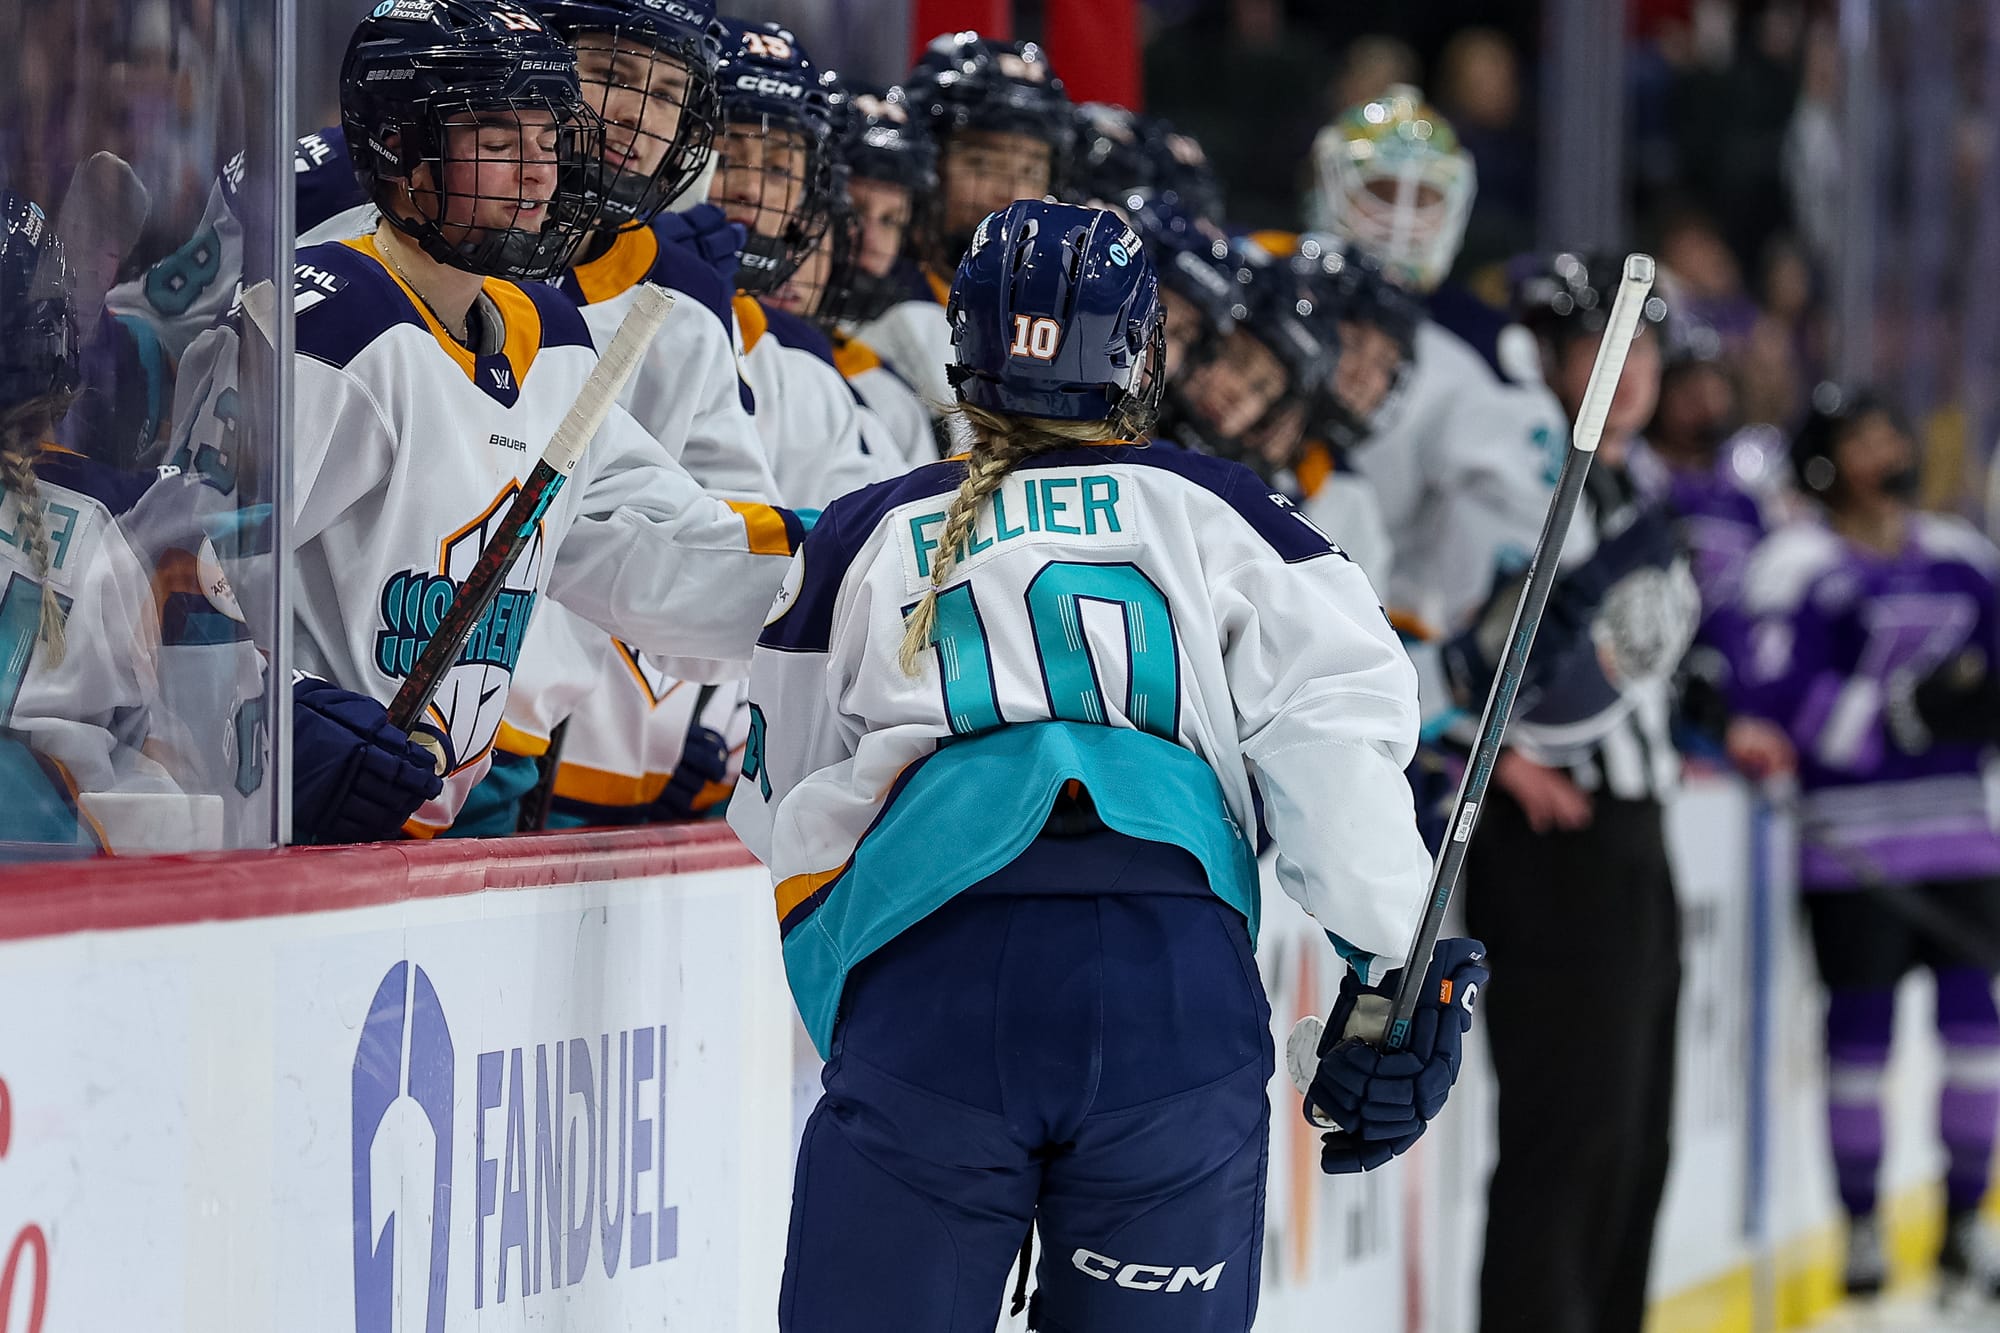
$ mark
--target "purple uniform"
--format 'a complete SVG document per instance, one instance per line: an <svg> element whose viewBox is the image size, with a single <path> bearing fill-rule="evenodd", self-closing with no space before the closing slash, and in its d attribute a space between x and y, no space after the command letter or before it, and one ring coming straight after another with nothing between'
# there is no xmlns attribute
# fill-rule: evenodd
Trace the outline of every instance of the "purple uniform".
<svg viewBox="0 0 2000 1333"><path fill-rule="evenodd" d="M2000 846L1986 813L1979 746L1942 742L1913 755L1895 748L1883 714L1892 681L1921 676L1968 644L1981 645L1991 661L2000 651L1995 585L2000 552L1958 518L1914 513L1903 550L1893 557L1865 551L1818 524L1801 523L1777 532L1756 553L1745 581L1744 607L1751 626L1745 657L1738 665L1740 707L1783 726L1798 749L1802 793L1801 882L1806 889L1848 889L1873 879L1897 884L2000 875Z"/></svg>

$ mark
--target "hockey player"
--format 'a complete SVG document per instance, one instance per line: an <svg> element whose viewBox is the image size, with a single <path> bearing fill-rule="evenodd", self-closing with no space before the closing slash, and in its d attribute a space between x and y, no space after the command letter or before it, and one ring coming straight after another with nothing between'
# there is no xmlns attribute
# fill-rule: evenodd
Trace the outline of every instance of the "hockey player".
<svg viewBox="0 0 2000 1333"><path fill-rule="evenodd" d="M1937 1025L1946 1050L1938 1123L1947 1155L1945 1242L1940 1264L1949 1285L1970 1296L2000 1297L2000 1269L1977 1216L1988 1185L2000 1091L2000 1026L1991 983L2000 955L2000 842L1989 823L1980 774L2000 713L1987 682L2000 652L1999 551L1962 520L1912 508L1915 446L1880 398L1822 384L1791 450L1801 487L1824 507L1824 520L1797 523L1775 533L1754 555L1745 585L1752 626L1739 704L1786 730L1797 749L1800 790L1800 881L1819 971L1828 992L1829 1131L1840 1200L1850 1219L1845 1278L1850 1293L1869 1294L1884 1284L1885 1264L1876 1202L1883 1143L1883 1093L1899 978L1919 964L1935 974Z"/></svg>
<svg viewBox="0 0 2000 1333"><path fill-rule="evenodd" d="M840 159L848 168L848 193L859 232L853 284L838 314L848 324L865 324L879 318L923 281L912 254L930 252L937 220L938 181L936 151L927 127L916 120L900 88L882 90L857 86L833 105Z"/></svg>
<svg viewBox="0 0 2000 1333"><path fill-rule="evenodd" d="M1352 965L1312 1097L1353 1133L1330 1136L1321 1165L1336 1173L1379 1166L1414 1141L1449 1089L1482 968L1474 941L1443 941L1424 985L1426 999L1412 1053L1386 1058L1361 1038L1355 1003L1391 984L1381 969L1408 949L1429 871L1399 772L1416 739L1414 678L1365 581L1326 538L1237 464L1136 443L1158 403L1161 324L1154 273L1136 234L1110 212L1020 201L977 228L950 295L957 392L973 450L834 503L820 518L777 601L752 666L753 738L730 821L774 875L789 980L808 1031L830 1064L800 1154L779 1328L984 1333L995 1325L1007 1270L1032 1222L1045 1242L1032 1327L1096 1332L1248 1329L1259 1287L1270 1018L1249 952L1259 909L1252 851L1253 784L1280 851L1280 881L1318 917Z"/></svg>
<svg viewBox="0 0 2000 1333"><path fill-rule="evenodd" d="M818 510L837 496L890 475L896 464L889 456L870 453L862 432L862 409L835 366L827 339L808 322L761 299L778 291L813 253L832 219L834 186L830 112L817 69L791 32L774 23L750 24L729 20L721 68L723 130L718 142L719 165L709 197L747 231L735 308L742 345L743 374L758 406L757 421L784 504Z"/></svg>
<svg viewBox="0 0 2000 1333"><path fill-rule="evenodd" d="M1482 681L1450 679L1437 646L1472 624L1500 578L1526 562L1540 531L1568 427L1533 364L1520 366L1518 378L1504 378L1467 342L1428 317L1417 326L1411 368L1367 445L1352 452L1353 466L1374 488L1390 531L1399 534L1401 551L1385 594L1393 620L1410 635L1424 693L1427 730L1442 731L1455 723L1455 710L1477 711L1485 690ZM1449 126L1412 88L1400 86L1339 116L1314 142L1315 207L1327 229L1382 265L1389 278L1420 297L1437 288L1458 253L1475 186L1474 166Z"/></svg>
<svg viewBox="0 0 2000 1333"><path fill-rule="evenodd" d="M549 435L596 362L588 329L573 302L533 280L562 274L592 227L594 206L581 191L600 121L582 98L571 51L529 12L509 5L437 0L421 13L393 8L360 23L342 66L343 120L360 179L383 217L373 236L298 253L294 541L303 589L295 644L307 668L384 700L393 694ZM623 410L615 408L426 712L427 729L445 756L443 793L415 812L408 831L425 835L449 826L467 792L485 772L528 620L542 592L642 648L725 665L745 654L755 623L740 599L776 582L799 527L789 512L709 499Z"/></svg>
<svg viewBox="0 0 2000 1333"><path fill-rule="evenodd" d="M1648 301L1564 550L1566 569L1545 621L1583 618L1536 643L1539 674L1517 710L1467 862L1467 921L1490 945L1500 979L1488 1034L1499 1084L1499 1161L1491 1182L1481 1289L1481 1329L1573 1333L1638 1333L1643 1320L1655 1215L1666 1178L1680 972L1678 906L1664 839L1662 802L1677 780L1678 765L1669 730L1671 678L1693 633L1699 602L1665 512L1642 497L1623 465L1630 444L1651 417L1658 390L1661 302ZM1580 406L1619 278L1618 260L1563 254L1528 265L1516 283L1515 316L1536 336L1547 380L1570 413ZM1578 1004L1580 993L1616 997L1603 1004ZM1512 589L1494 601L1511 621Z"/></svg>
<svg viewBox="0 0 2000 1333"><path fill-rule="evenodd" d="M968 31L938 35L929 45L903 86L903 100L930 132L938 154L939 198L936 229L916 239L927 243L911 288L887 313L857 330L929 402L953 401L942 371L950 359L949 332L942 318L949 278L980 220L1014 200L1044 198L1060 187L1066 175L1073 134L1071 102L1038 44L997 41Z"/></svg>

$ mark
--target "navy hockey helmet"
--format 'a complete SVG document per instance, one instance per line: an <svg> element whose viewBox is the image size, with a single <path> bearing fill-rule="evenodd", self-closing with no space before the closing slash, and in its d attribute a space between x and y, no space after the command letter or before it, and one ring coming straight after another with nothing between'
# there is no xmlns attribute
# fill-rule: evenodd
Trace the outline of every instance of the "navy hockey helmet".
<svg viewBox="0 0 2000 1333"><path fill-rule="evenodd" d="M724 49L718 71L724 127L718 147L719 167L709 198L734 222L744 225L749 234L740 257L739 287L755 295L776 291L811 252L829 223L833 192L830 110L818 70L793 33L773 22L750 24L725 19Z"/></svg>
<svg viewBox="0 0 2000 1333"><path fill-rule="evenodd" d="M712 0L526 0L549 27L575 47L584 98L604 121L603 155L593 168L594 184L605 200L605 219L615 224L643 223L686 191L706 169L721 114L716 75L724 35Z"/></svg>
<svg viewBox="0 0 2000 1333"><path fill-rule="evenodd" d="M1019 200L981 222L955 276L947 308L955 359L948 375L962 401L994 412L1065 421L1112 420L1122 435L1143 434L1157 411L1165 380L1161 372L1164 331L1157 276L1138 235L1113 212L1070 205Z"/></svg>
<svg viewBox="0 0 2000 1333"><path fill-rule="evenodd" d="M1609 253L1588 254L1562 251L1519 257L1509 267L1512 312L1516 320L1531 331L1547 347L1558 347L1577 337L1600 335L1608 323L1610 310L1622 278L1623 258ZM1669 311L1664 295L1655 290L1642 305L1639 330L1663 325Z"/></svg>
<svg viewBox="0 0 2000 1333"><path fill-rule="evenodd" d="M602 201L590 188L589 165L598 159L601 121L581 97L573 51L537 17L518 5L467 0L384 0L356 27L341 72L342 126L360 183L388 219L440 263L488 276L540 280L562 272L598 218ZM507 141L497 149L487 141L497 135Z"/></svg>
<svg viewBox="0 0 2000 1333"><path fill-rule="evenodd" d="M1176 197L1141 191L1125 196L1120 202L1158 267L1162 289L1171 299L1166 301L1169 347L1178 346L1182 356L1197 355L1213 339L1227 335L1234 326L1235 291L1234 270L1228 238L1220 229L1182 209Z"/></svg>
<svg viewBox="0 0 2000 1333"><path fill-rule="evenodd" d="M0 239L0 412L8 412L39 399L66 397L81 387L80 336L72 294L72 277L62 245L48 217L39 206L11 190L0 192L0 219L4 219L5 233Z"/></svg>
<svg viewBox="0 0 2000 1333"><path fill-rule="evenodd" d="M1225 214L1222 184L1202 145L1191 136L1178 131L1166 119L1141 113L1138 117L1142 149L1150 159L1155 189L1174 195L1184 211L1218 225L1222 224Z"/></svg>
<svg viewBox="0 0 2000 1333"><path fill-rule="evenodd" d="M927 252L937 220L937 152L926 127L911 115L900 89L845 85L830 71L822 75L832 120L836 169L846 171L848 189L835 191L836 229L844 224L838 213L845 206L850 234L834 240L849 253L845 284L827 294L837 320L866 323L908 297L908 281L897 269L902 255Z"/></svg>
<svg viewBox="0 0 2000 1333"><path fill-rule="evenodd" d="M1820 498L1827 498L1841 478L1837 461L1838 447L1869 418L1881 415L1906 437L1910 434L1899 413L1882 394L1866 386L1847 387L1831 382L1821 382L1810 395L1808 416L1791 441L1790 456L1801 489ZM1913 494L1918 480L1914 467L1891 479L1887 489L1896 494Z"/></svg>
<svg viewBox="0 0 2000 1333"><path fill-rule="evenodd" d="M1156 158L1144 141L1145 128L1138 116L1127 108L1110 103L1083 103L1074 107L1073 165L1064 192L1079 200L1117 201L1135 192L1150 190L1157 186Z"/></svg>
<svg viewBox="0 0 2000 1333"><path fill-rule="evenodd" d="M1314 415L1316 428L1334 447L1349 451L1367 440L1405 384L1414 361L1416 332L1425 314L1418 300L1389 280L1379 262L1340 241L1310 236L1301 239L1299 251L1287 262L1300 284L1305 318L1318 324L1339 352L1332 374L1324 384Z"/></svg>

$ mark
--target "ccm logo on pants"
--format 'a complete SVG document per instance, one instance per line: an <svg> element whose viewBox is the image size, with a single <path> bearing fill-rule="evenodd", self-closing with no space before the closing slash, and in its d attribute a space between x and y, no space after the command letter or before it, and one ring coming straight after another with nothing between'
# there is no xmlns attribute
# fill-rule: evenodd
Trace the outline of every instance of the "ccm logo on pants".
<svg viewBox="0 0 2000 1333"><path fill-rule="evenodd" d="M1080 1271L1098 1281L1115 1281L1118 1286L1137 1291L1159 1291L1178 1292L1191 1285L1211 1292L1219 1280L1227 1261L1223 1261L1206 1270L1183 1266L1177 1268L1134 1263L1121 1265L1119 1261L1079 1247L1073 1254L1072 1263Z"/></svg>

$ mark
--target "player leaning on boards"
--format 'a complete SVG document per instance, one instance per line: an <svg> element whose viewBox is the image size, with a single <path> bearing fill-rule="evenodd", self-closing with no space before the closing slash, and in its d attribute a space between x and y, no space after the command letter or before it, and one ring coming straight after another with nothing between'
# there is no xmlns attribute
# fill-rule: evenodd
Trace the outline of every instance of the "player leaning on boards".
<svg viewBox="0 0 2000 1333"><path fill-rule="evenodd" d="M294 533L301 582L296 650L306 669L383 700L393 695L508 502L597 361L588 329L573 301L535 280L562 274L593 221L592 197L579 190L601 122L581 98L573 52L524 9L464 0L389 0L358 26L342 67L343 118L361 181L383 216L373 236L307 248L298 253ZM428 709L425 720L445 749L444 790L415 811L407 831L426 835L449 825L466 793L485 772L526 623L541 592L642 648L720 663L743 660L755 631L745 607L778 583L798 528L789 512L710 499L622 409L614 408Z"/></svg>
<svg viewBox="0 0 2000 1333"><path fill-rule="evenodd" d="M974 449L833 503L795 560L752 662L752 742L730 821L773 874L788 974L801 1015L829 1066L800 1154L780 1328L988 1333L1010 1265L1033 1221L1045 1243L1033 1326L1048 1333L1248 1329L1257 1307L1271 1051L1268 1009L1250 953L1258 915L1253 783L1280 853L1279 876L1352 964L1332 1026L1361 1033L1422 914L1430 866L1400 774L1417 741L1416 679L1362 574L1316 529L1239 465L1142 443L1159 398L1162 320L1156 277L1135 233L1108 211L1021 201L981 224L950 293L956 393ZM1413 1142L1449 1090L1482 968L1472 941L1442 943L1411 1053L1386 1058L1358 1040L1329 1055L1313 1095L1361 1137L1330 1140L1321 1164L1331 1172L1374 1167Z"/></svg>

